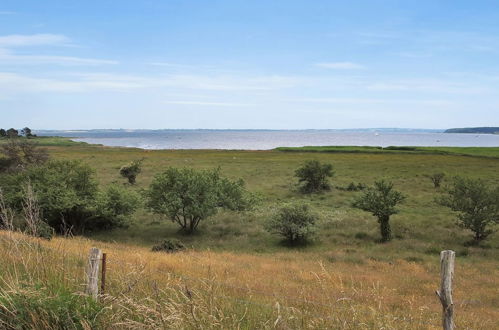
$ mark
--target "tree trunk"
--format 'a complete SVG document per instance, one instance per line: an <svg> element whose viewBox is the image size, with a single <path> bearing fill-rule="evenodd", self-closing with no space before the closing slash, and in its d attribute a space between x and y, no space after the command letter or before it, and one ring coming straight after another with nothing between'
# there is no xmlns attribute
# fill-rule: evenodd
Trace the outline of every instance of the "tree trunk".
<svg viewBox="0 0 499 330"><path fill-rule="evenodd" d="M389 217L380 217L379 220L380 226L380 230L382 238L381 240L382 242L386 242L391 240L391 230L389 221Z"/></svg>

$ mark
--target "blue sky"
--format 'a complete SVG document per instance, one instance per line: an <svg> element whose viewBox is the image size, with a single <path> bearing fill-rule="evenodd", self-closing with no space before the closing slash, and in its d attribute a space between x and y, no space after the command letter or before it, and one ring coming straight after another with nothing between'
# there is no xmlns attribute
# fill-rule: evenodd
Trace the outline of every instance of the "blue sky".
<svg viewBox="0 0 499 330"><path fill-rule="evenodd" d="M78 1L1 0L0 6L0 127L32 127L38 129L140 128L272 128L276 129L393 127L438 128L469 126L499 126L499 1L270 1L186 1L126 1L94 0Z"/></svg>

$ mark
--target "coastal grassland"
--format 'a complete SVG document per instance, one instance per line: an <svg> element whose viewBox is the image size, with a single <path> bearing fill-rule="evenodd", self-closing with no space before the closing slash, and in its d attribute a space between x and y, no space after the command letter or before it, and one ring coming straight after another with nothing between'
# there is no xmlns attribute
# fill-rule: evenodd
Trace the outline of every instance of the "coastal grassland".
<svg viewBox="0 0 499 330"><path fill-rule="evenodd" d="M146 248L125 244L99 242L83 238L56 238L46 241L10 232L0 232L0 252L3 256L0 271L0 318L2 325L23 326L27 329L81 328L114 329L170 328L185 329L213 328L250 329L344 328L349 329L439 329L441 308L434 291L438 286L439 262L424 263L399 259L390 262L369 259L362 263L336 259L339 253L348 254L348 251L332 251L328 254L299 251L284 251L272 254L236 253L192 250L175 254L155 253ZM478 263L462 262L459 258L456 267L454 296L456 315L456 324L459 328L492 329L498 327L497 263L493 260L482 260ZM82 291L87 254L91 246L98 246L106 252L108 263L106 293L97 303L77 293Z"/></svg>
<svg viewBox="0 0 499 330"><path fill-rule="evenodd" d="M434 202L440 193L425 175L444 171L448 178L458 175L484 179L491 184L499 184L499 159L442 154L395 152L391 153L309 152L195 150L147 150L78 144L70 146L46 146L55 159L76 159L84 161L94 168L101 185L126 182L119 175L119 168L131 160L144 158L143 169L132 189L140 191L146 188L155 174L170 166L203 169L219 167L225 176L245 179L249 190L260 194L263 200L254 210L242 213L222 212L202 223L197 234L188 237L180 233L175 224L142 208L132 219L128 228L92 233L89 238L55 239L50 242L29 243L27 253L6 253L16 247L22 248L27 244L4 240L0 248L5 256L1 269L11 288L31 283L26 290L37 285L67 292L81 291L83 261L90 246L99 246L109 253L110 294L121 298L110 303L115 314L100 313L109 322L135 322L157 326L162 322L178 328L212 327L271 328L275 322L277 328L385 328L430 329L439 327L440 307L434 292L439 282L439 251L452 248L457 254L455 292L457 325L464 328L489 329L498 327L499 285L499 234L494 234L480 247L464 245L471 239L471 233L457 227L453 213ZM332 185L343 187L352 182L370 184L381 177L393 181L396 188L407 196L407 200L400 208L400 213L392 217L394 240L380 245L378 224L370 214L351 208L351 201L360 193L335 189L326 193L304 196L298 192L293 171L309 158L332 163L336 172ZM308 246L288 247L263 230L263 222L280 202L307 201L320 216L318 238ZM149 252L152 245L163 239L173 237L182 240L190 249L185 253L170 255ZM57 249L54 255L43 247ZM24 237L12 241L33 241ZM318 304L303 303L304 299Z"/></svg>

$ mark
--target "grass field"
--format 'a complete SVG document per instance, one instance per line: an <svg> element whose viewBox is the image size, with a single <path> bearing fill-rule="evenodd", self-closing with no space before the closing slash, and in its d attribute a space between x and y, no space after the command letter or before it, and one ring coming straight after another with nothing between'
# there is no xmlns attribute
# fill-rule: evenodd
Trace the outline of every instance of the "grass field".
<svg viewBox="0 0 499 330"><path fill-rule="evenodd" d="M490 329L499 327L499 234L493 234L481 247L465 246L472 234L455 226L455 215L434 202L440 191L435 189L426 174L443 171L449 178L455 175L483 178L492 184L499 184L499 159L494 158L497 150L466 149L467 156L460 155L466 150L445 148L445 154L391 150L387 152L364 152L362 148L339 148L334 152L312 152L297 149L292 152L271 151L161 150L156 151L77 144L66 146L55 141L46 147L55 159L79 159L94 167L101 185L124 181L118 174L120 166L132 160L144 158L143 171L137 178L137 185L131 188L139 191L146 188L155 174L170 166L206 169L220 166L223 174L233 178L241 177L246 181L248 189L261 195L263 200L254 210L242 213L222 212L202 223L196 235L183 236L170 221L141 209L126 228L89 235L92 240L59 238L49 243L41 243L64 251L81 261L91 244L105 248L119 265L111 266L111 290L116 293L137 276L145 280L128 295L145 303L141 308L153 308L141 299L152 295L151 282L164 287L170 285L189 286L198 296L199 324L216 328L216 322L229 328L271 328L275 321L278 328L297 328L309 326L315 328L439 328L440 307L434 292L439 282L439 251L452 248L457 254L456 277L456 322L460 328ZM394 240L385 244L378 243L379 234L377 221L370 214L351 208L351 202L358 193L334 189L327 193L305 196L297 192L294 170L308 158L333 163L336 174L332 181L334 186L344 187L351 182L370 184L381 178L390 179L407 197L398 214L392 217ZM265 232L261 224L278 204L292 200L306 200L320 215L319 234L316 240L308 246L293 248L283 245L278 238ZM176 255L160 255L147 252L154 243L167 237L177 237L191 248L189 252ZM189 304L177 296L178 310L172 312L183 327L190 328L197 314L184 313ZM172 272L202 280L197 284L174 281L172 277L160 275L157 271ZM294 295L323 304L334 302L334 308L312 307L289 298ZM244 308L247 302L237 303L233 299L249 300L259 307ZM10 256L13 264L22 263L19 256ZM47 256L48 264L57 262L56 256ZM215 285L213 281L231 285L233 289ZM6 243L1 246L7 251L13 243ZM275 302L295 309L278 308ZM317 318L313 313L331 316ZM36 267L28 263L23 268Z"/></svg>

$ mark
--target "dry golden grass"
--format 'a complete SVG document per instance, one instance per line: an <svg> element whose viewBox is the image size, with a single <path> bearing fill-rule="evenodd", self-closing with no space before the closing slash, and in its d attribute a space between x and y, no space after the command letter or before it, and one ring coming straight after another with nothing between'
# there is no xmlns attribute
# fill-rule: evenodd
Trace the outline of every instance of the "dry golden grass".
<svg viewBox="0 0 499 330"><path fill-rule="evenodd" d="M0 309L3 318L9 307L4 298L14 292L30 295L29 288L47 289L55 295L62 286L75 293L83 292L84 272L88 250L93 246L101 248L108 255L107 286L106 295L101 298L101 309L96 320L82 320L77 328L87 329L94 321L102 328L112 329L171 328L183 329L200 328L239 328L243 329L274 328L417 329L439 329L441 308L434 292L439 282L439 265L414 263L401 260L390 262L368 261L361 265L323 260L323 256L312 252L289 252L270 255L240 254L225 252L191 251L174 254L154 253L144 248L121 244L98 242L82 238L56 238L46 241L10 232L0 232L0 251L2 258L0 271L1 281ZM499 328L499 290L497 283L499 272L497 261L481 261L478 268L469 263L461 263L457 258L455 283L456 323L459 328L480 329ZM52 329L41 314L32 313L33 329ZM11 316L15 317L16 311L11 311Z"/></svg>

